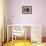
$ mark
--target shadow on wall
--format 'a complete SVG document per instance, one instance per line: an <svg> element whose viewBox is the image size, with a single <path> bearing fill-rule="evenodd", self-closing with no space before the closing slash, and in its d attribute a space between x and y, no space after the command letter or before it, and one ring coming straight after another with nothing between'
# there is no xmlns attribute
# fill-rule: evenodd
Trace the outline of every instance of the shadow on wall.
<svg viewBox="0 0 46 46"><path fill-rule="evenodd" d="M42 42L46 42L46 26L42 26Z"/></svg>

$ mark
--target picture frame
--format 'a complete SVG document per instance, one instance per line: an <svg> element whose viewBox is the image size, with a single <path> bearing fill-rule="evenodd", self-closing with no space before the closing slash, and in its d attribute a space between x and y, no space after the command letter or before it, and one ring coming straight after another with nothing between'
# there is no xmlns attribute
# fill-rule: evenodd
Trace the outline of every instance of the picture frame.
<svg viewBox="0 0 46 46"><path fill-rule="evenodd" d="M32 6L22 6L22 14L32 14Z"/></svg>

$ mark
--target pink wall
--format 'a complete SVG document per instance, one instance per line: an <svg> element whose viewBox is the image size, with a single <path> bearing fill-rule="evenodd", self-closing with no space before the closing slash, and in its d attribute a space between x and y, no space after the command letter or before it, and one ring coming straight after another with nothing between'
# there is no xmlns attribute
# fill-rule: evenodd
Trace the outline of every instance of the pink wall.
<svg viewBox="0 0 46 46"><path fill-rule="evenodd" d="M8 20L8 24L11 24L9 18L8 19L9 16L13 25L13 23L16 24L38 24L42 25L43 37L46 36L46 0L7 0L7 13L8 17L7 16ZM32 14L22 14L22 6L32 6Z"/></svg>

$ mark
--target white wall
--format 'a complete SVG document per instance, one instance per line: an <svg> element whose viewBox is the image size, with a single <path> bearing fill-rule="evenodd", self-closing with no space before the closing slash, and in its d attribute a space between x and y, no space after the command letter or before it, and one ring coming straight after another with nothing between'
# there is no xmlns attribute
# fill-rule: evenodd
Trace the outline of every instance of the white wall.
<svg viewBox="0 0 46 46"><path fill-rule="evenodd" d="M45 34L46 30L46 0L7 0L7 9L8 7L7 12L8 18L7 16L8 20L8 24L11 24L12 21L12 25L13 23L16 24L38 24L42 25L43 35L44 36L46 36L46 32ZM32 14L22 14L22 6L32 6ZM10 21L8 17L10 17L11 21L11 23Z"/></svg>

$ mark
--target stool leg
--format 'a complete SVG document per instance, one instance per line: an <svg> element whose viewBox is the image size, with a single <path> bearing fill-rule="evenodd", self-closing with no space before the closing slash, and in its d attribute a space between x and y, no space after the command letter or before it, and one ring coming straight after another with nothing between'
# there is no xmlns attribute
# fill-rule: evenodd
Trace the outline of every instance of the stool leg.
<svg viewBox="0 0 46 46"><path fill-rule="evenodd" d="M7 29L7 43L8 41L8 27Z"/></svg>
<svg viewBox="0 0 46 46"><path fill-rule="evenodd" d="M15 37L15 42L16 40L16 35Z"/></svg>
<svg viewBox="0 0 46 46"><path fill-rule="evenodd" d="M12 44L13 42L13 30L12 32Z"/></svg>
<svg viewBox="0 0 46 46"><path fill-rule="evenodd" d="M25 32L25 44L26 42L26 30Z"/></svg>

